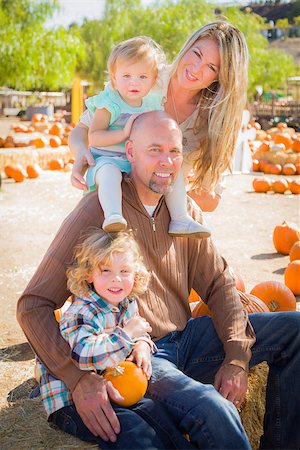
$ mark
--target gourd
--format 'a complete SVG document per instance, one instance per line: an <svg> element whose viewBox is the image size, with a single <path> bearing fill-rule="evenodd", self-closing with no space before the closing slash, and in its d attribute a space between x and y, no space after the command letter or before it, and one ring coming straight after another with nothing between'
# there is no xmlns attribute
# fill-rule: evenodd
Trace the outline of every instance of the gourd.
<svg viewBox="0 0 300 450"><path fill-rule="evenodd" d="M106 371L103 376L106 380L110 381L124 399L125 400L116 402L117 404L128 407L138 402L145 394L147 389L148 383L147 377L141 368L134 363L130 361L119 362L118 366L115 367Z"/></svg>
<svg viewBox="0 0 300 450"><path fill-rule="evenodd" d="M254 192L264 193L270 190L271 188L271 183L269 179L265 177L261 177L259 178L255 178L252 183L253 187L253 189L256 191Z"/></svg>
<svg viewBox="0 0 300 450"><path fill-rule="evenodd" d="M278 253L284 254L288 254L292 246L296 241L300 240L300 235L298 225L284 221L281 225L276 226L273 231L273 242L276 249Z"/></svg>
<svg viewBox="0 0 300 450"><path fill-rule="evenodd" d="M290 262L286 269L284 273L284 281L287 287L296 295L300 295L300 260L295 260L291 262Z"/></svg>
<svg viewBox="0 0 300 450"><path fill-rule="evenodd" d="M290 311L296 311L296 300L294 295L292 291L284 284L280 282L276 281L265 281L256 285L249 293L259 298L264 302L265 302L271 312Z"/></svg>
<svg viewBox="0 0 300 450"><path fill-rule="evenodd" d="M294 243L291 249L289 254L290 260L291 262L295 260L300 260L300 241L298 241Z"/></svg>

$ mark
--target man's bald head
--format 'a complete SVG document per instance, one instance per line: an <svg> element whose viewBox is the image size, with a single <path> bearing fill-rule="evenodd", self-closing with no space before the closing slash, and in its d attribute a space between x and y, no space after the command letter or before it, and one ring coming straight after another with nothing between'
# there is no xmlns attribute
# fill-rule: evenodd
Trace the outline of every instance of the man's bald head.
<svg viewBox="0 0 300 450"><path fill-rule="evenodd" d="M167 113L163 111L159 110L154 111L146 112L139 115L134 121L132 126L130 135L129 139L134 140L136 136L142 133L148 132L155 135L160 133L160 130L165 127L169 127L170 133L173 130L177 130L181 136L181 131L176 121Z"/></svg>

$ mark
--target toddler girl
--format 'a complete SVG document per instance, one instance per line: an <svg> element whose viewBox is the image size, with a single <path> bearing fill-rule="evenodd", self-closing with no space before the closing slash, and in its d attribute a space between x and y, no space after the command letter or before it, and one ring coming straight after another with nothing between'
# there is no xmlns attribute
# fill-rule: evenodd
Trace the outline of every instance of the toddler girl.
<svg viewBox="0 0 300 450"><path fill-rule="evenodd" d="M125 155L125 141L129 136L132 124L138 114L149 111L163 109L163 99L161 95L149 92L157 81L159 69L164 61L164 54L158 45L149 37L140 36L122 42L113 48L108 61L108 70L110 81L102 92L86 101L87 108L94 115L89 132L89 143L91 147L91 152L96 161L96 165L88 169L87 178L87 184L92 191L97 187L99 200L104 213L103 229L107 232L121 231L127 228L127 223L122 214L122 193L121 188L122 172L130 173L130 165ZM173 235L184 236L207 237L211 234L208 229L191 218L188 214L186 208L186 194L182 175L175 183L174 192L166 195L166 201L171 217L169 232Z"/></svg>

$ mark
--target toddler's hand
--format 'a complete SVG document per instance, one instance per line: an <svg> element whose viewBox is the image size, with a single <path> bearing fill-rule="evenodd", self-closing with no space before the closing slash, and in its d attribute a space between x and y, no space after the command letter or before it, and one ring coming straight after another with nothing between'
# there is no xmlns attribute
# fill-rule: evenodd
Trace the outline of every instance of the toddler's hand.
<svg viewBox="0 0 300 450"><path fill-rule="evenodd" d="M144 318L138 316L130 319L123 328L128 335L133 339L151 332L152 330L151 326L150 325Z"/></svg>
<svg viewBox="0 0 300 450"><path fill-rule="evenodd" d="M140 114L138 113L134 114L132 114L126 123L126 124L123 130L124 134L124 139L126 139L130 136L132 125L134 121Z"/></svg>
<svg viewBox="0 0 300 450"><path fill-rule="evenodd" d="M152 373L151 354L150 347L148 343L144 341L138 341L135 345L134 349L130 356L127 359L131 361L135 361L138 367L141 367L145 374L146 374L148 381L151 377Z"/></svg>

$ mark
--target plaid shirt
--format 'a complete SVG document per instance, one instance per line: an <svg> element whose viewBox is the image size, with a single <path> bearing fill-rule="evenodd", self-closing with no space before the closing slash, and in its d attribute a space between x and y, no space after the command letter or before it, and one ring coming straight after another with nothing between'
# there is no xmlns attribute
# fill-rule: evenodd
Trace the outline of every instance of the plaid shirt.
<svg viewBox="0 0 300 450"><path fill-rule="evenodd" d="M60 323L60 331L65 340L71 345L71 356L75 364L82 370L95 371L101 372L107 368L116 366L119 362L124 361L133 349L135 343L140 340L148 342L153 353L155 346L148 335L133 339L121 328L133 317L138 315L138 309L135 299L125 299L117 306L110 305L102 299L93 291L89 290L85 298L74 297L74 301L62 317ZM64 382L52 376L41 362L37 360L37 367L41 374L40 384L41 396L45 408L48 415L61 408L73 403L71 393Z"/></svg>

